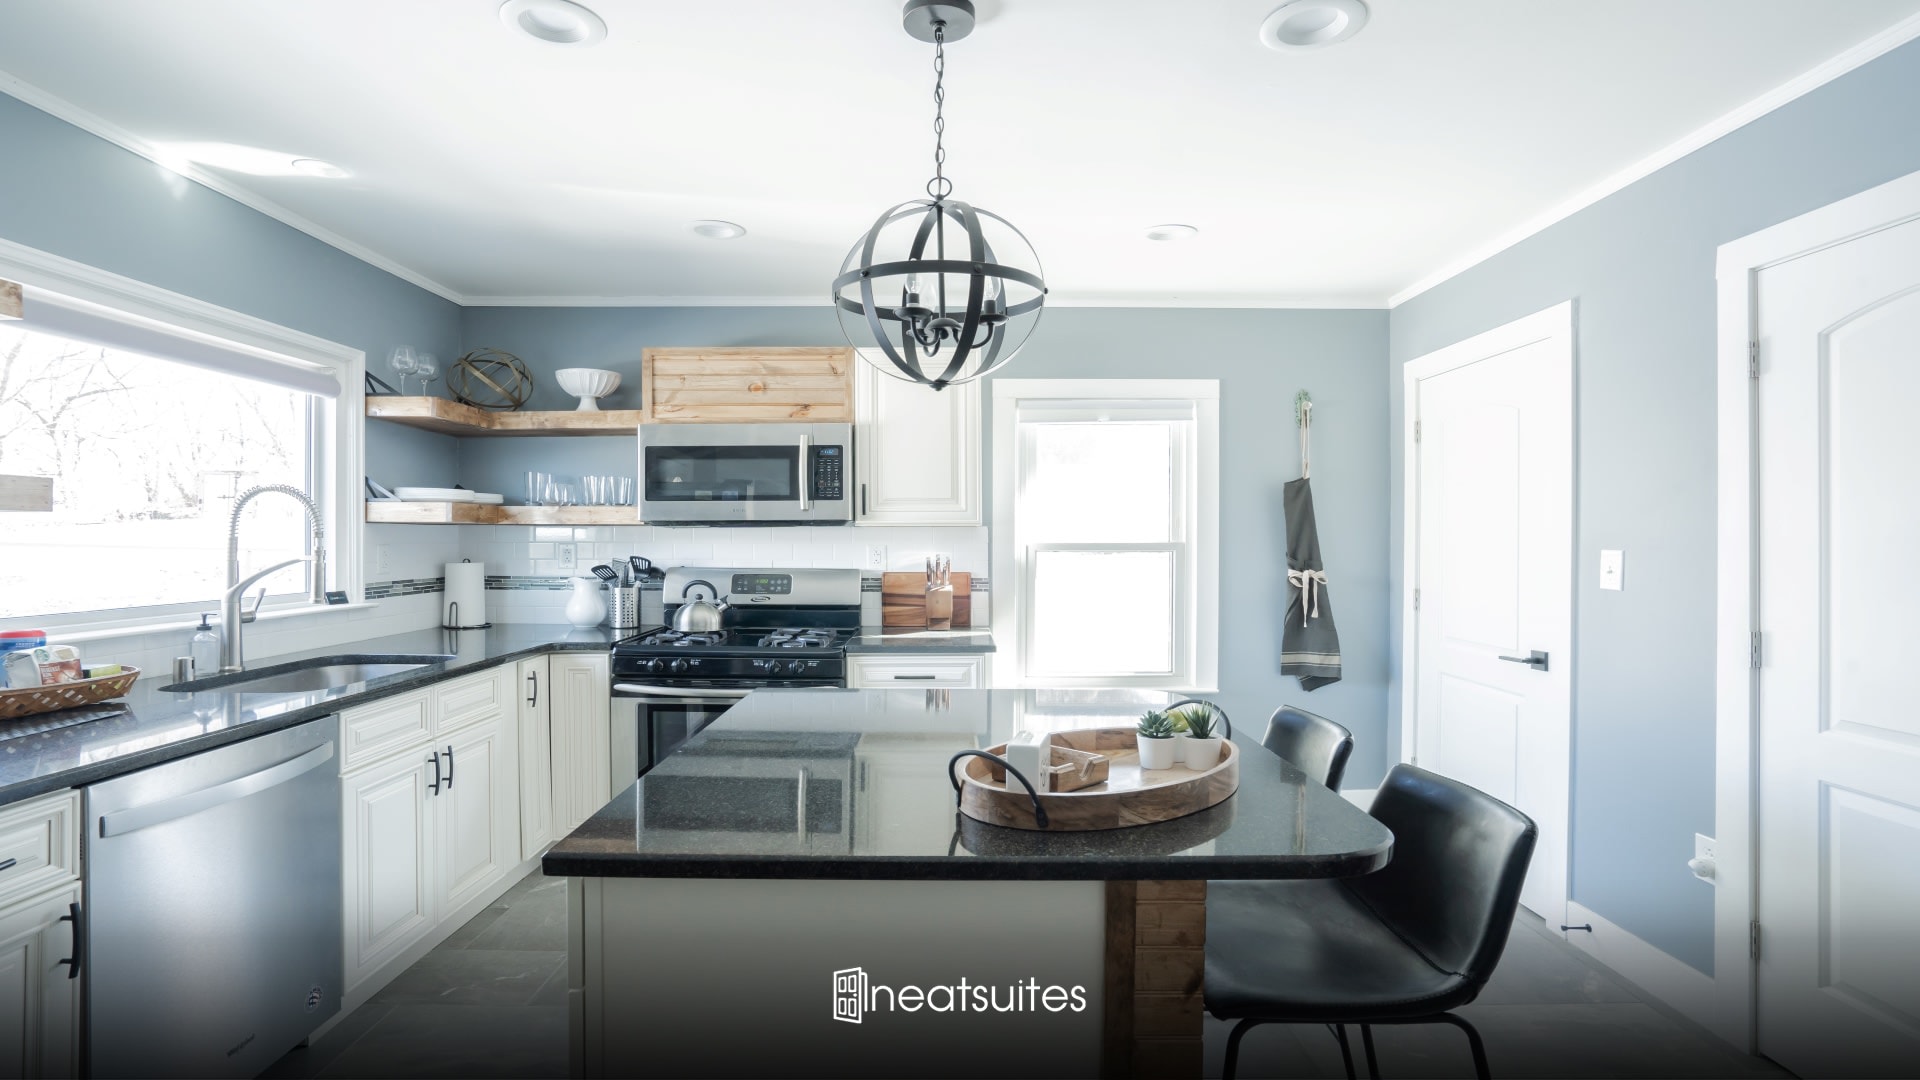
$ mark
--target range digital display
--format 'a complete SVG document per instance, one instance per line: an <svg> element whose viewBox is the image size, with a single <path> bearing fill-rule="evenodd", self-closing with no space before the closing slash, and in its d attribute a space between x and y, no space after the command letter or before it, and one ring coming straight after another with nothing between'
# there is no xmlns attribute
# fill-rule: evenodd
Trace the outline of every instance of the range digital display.
<svg viewBox="0 0 1920 1080"><path fill-rule="evenodd" d="M792 576L785 574L734 574L731 580L730 593L737 595L753 594L784 595L792 593Z"/></svg>

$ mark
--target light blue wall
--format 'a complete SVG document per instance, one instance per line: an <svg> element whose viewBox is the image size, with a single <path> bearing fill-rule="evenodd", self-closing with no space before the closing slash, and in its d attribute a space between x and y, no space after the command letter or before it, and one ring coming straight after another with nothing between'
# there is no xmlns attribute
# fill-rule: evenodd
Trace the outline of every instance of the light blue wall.
<svg viewBox="0 0 1920 1080"><path fill-rule="evenodd" d="M376 370L393 344L409 343L450 356L459 342L459 307L11 97L0 95L0 237L366 351ZM446 484L454 479L454 440L385 424L368 424L367 469L386 483Z"/></svg>
<svg viewBox="0 0 1920 1080"><path fill-rule="evenodd" d="M1695 832L1714 833L1715 453L1716 246L1920 168L1920 44L1909 44L1760 119L1395 308L1391 315L1392 567L1396 596L1400 578L1402 363L1571 297L1576 301L1577 470L1572 898L1702 971L1712 971L1712 892L1686 871ZM1618 594L1597 589L1598 551L1624 548L1626 589Z"/></svg>
<svg viewBox="0 0 1920 1080"><path fill-rule="evenodd" d="M1386 484L1387 315L1382 311L1134 309L1059 308L1047 312L1028 347L1003 374L1011 378L1216 378L1221 380L1222 703L1239 722L1258 730L1274 707L1289 701L1334 718L1354 729L1358 746L1348 776L1353 787L1371 786L1384 774L1388 755L1386 711ZM620 371L626 379L608 407L635 407L640 349L656 345L843 345L829 308L468 309L463 348L498 347L523 357L536 374L535 408L566 406L550 375L559 366L598 366ZM1278 673L1280 624L1286 597L1281 485L1298 474L1298 449L1291 411L1292 396L1305 387L1317 402L1314 457L1316 507L1344 652L1346 679L1309 695ZM461 442L461 471L466 483L515 494L528 467L633 473L631 441L590 439L474 439Z"/></svg>

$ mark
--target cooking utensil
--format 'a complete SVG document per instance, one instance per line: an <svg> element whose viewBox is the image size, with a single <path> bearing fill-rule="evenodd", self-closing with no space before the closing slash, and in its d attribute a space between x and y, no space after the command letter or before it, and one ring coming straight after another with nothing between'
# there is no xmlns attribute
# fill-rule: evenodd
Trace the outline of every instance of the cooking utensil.
<svg viewBox="0 0 1920 1080"><path fill-rule="evenodd" d="M629 562L634 570L637 580L664 580L665 572L653 566L649 559L635 555L629 557Z"/></svg>
<svg viewBox="0 0 1920 1080"><path fill-rule="evenodd" d="M608 565L600 564L590 568L592 573L603 581L613 584L618 584L618 576Z"/></svg>
<svg viewBox="0 0 1920 1080"><path fill-rule="evenodd" d="M700 633L717 631L722 628L722 614L730 606L727 602L718 600L719 594L717 588L710 582L700 578L687 583L683 590L682 602L675 611L673 629L685 633ZM716 602L688 595L697 586L704 586L713 593Z"/></svg>

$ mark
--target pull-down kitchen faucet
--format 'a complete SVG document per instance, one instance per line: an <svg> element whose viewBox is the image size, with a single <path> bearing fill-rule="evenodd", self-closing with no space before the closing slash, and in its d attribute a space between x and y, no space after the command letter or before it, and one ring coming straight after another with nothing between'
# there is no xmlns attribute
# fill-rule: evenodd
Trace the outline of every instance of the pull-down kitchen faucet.
<svg viewBox="0 0 1920 1080"><path fill-rule="evenodd" d="M264 588L251 611L242 612L241 603L246 589L265 576L296 563L309 562L313 564L310 574L310 604L325 603L324 572L325 567L324 526L317 508L308 495L291 485L273 484L253 487L236 499L230 516L226 569L227 586L221 605L220 674L244 671L241 628L244 623L253 621L264 595ZM276 492L290 496L302 504L312 529L313 555L285 561L241 579L239 569L239 524L242 510L251 499L268 492Z"/></svg>

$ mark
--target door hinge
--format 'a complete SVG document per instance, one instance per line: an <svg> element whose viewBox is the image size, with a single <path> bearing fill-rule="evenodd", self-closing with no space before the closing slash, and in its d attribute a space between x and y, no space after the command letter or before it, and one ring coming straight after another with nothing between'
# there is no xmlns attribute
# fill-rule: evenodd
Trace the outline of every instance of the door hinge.
<svg viewBox="0 0 1920 1080"><path fill-rule="evenodd" d="M1421 441L1422 424L1420 420L1416 420L1414 426L1414 441L1417 443Z"/></svg>
<svg viewBox="0 0 1920 1080"><path fill-rule="evenodd" d="M1750 921L1750 953L1751 959L1757 962L1760 958L1761 948L1761 929L1758 920Z"/></svg>
<svg viewBox="0 0 1920 1080"><path fill-rule="evenodd" d="M1750 635L1750 666L1756 670L1761 667L1762 659L1762 636L1760 631L1753 631Z"/></svg>
<svg viewBox="0 0 1920 1080"><path fill-rule="evenodd" d="M1421 602L1421 590L1417 588L1413 590L1413 610L1417 612L1420 610Z"/></svg>
<svg viewBox="0 0 1920 1080"><path fill-rule="evenodd" d="M1749 340L1749 377L1756 380L1759 373L1759 362L1760 346L1758 340Z"/></svg>

